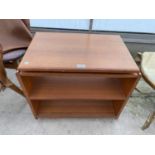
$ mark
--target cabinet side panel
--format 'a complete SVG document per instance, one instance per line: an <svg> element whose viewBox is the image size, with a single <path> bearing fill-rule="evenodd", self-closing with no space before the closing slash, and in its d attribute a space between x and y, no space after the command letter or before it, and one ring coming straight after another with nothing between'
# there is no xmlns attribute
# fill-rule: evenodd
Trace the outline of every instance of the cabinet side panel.
<svg viewBox="0 0 155 155"><path fill-rule="evenodd" d="M138 78L127 78L121 79L122 87L124 93L126 97L127 98L123 101L115 101L113 102L114 106L115 112L116 117L118 118L123 109L126 104L128 100L128 99L132 93L134 89L136 86L136 85L140 78L140 76L136 77Z"/></svg>
<svg viewBox="0 0 155 155"><path fill-rule="evenodd" d="M38 102L34 102L30 100L29 95L28 91L29 92L30 91L32 84L32 82L29 77L25 77L20 75L20 72L17 72L16 75L21 86L23 90L25 96L30 106L32 111L35 118L37 118L38 105L39 103Z"/></svg>

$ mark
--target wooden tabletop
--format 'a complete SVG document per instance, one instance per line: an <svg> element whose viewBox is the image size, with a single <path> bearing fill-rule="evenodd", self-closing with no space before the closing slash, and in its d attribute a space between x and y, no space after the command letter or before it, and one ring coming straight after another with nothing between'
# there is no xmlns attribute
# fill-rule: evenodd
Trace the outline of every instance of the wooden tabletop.
<svg viewBox="0 0 155 155"><path fill-rule="evenodd" d="M73 33L67 33L45 32L37 32L34 37L25 55L20 64L18 69L24 71L62 71L97 72L107 72L105 73L112 72L120 73L129 72L138 72L139 70L137 66L120 36L116 35L89 34Z"/></svg>

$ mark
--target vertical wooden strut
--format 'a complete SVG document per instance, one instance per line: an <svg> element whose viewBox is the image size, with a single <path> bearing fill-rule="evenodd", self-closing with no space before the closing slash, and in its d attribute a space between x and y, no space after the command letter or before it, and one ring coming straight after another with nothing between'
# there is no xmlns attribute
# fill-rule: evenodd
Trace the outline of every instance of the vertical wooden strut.
<svg viewBox="0 0 155 155"><path fill-rule="evenodd" d="M93 24L93 19L90 19L89 22L89 32L93 31L92 30Z"/></svg>

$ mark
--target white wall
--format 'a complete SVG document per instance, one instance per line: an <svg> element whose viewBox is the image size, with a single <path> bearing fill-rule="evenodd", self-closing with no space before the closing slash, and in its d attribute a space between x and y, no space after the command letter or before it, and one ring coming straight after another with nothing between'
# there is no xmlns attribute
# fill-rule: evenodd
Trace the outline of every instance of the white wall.
<svg viewBox="0 0 155 155"><path fill-rule="evenodd" d="M96 30L114 31L133 32L137 32L150 33L155 33L155 20L117 20L119 19L115 20L110 19L105 20L101 19L99 20L94 20L93 29Z"/></svg>
<svg viewBox="0 0 155 155"><path fill-rule="evenodd" d="M89 27L89 20L85 19L87 20L83 19L82 20L78 19L80 20L76 19L31 19L30 22L31 22L31 26L33 27L37 27L52 28L56 28L71 29L82 29L87 30Z"/></svg>
<svg viewBox="0 0 155 155"><path fill-rule="evenodd" d="M155 33L155 20L139 20L133 19L135 20L125 19L121 20L117 19L95 19L93 23L93 30L110 31L117 31L130 32L134 32L151 33ZM54 28L73 29L79 29L88 30L89 26L89 20L87 19L31 19L31 26L34 27Z"/></svg>

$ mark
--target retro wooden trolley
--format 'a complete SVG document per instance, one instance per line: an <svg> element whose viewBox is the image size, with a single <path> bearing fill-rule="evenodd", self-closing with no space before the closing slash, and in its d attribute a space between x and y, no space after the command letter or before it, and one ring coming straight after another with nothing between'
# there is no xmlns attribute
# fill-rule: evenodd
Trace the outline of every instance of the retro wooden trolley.
<svg viewBox="0 0 155 155"><path fill-rule="evenodd" d="M138 68L125 45L120 36L116 35L87 34L71 33L43 32L37 32L35 35L27 51L18 68L17 75L24 92L35 118L42 117L114 117L118 118L134 88L140 76L140 73Z"/></svg>

